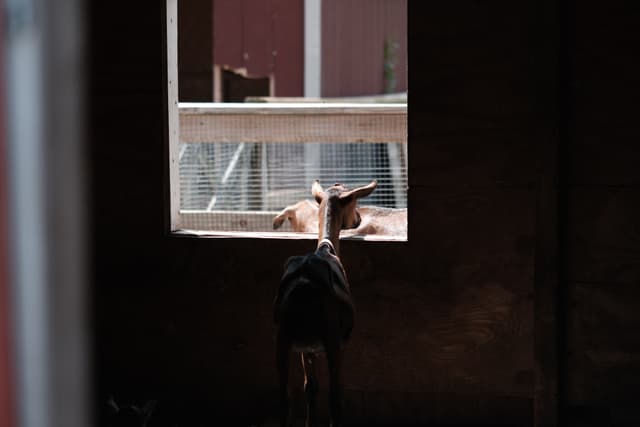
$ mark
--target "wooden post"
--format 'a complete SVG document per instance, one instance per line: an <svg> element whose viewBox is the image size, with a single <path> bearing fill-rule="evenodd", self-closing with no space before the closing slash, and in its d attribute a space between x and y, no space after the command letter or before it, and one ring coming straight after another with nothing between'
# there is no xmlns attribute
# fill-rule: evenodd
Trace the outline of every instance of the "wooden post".
<svg viewBox="0 0 640 427"><path fill-rule="evenodd" d="M169 178L168 186L169 190L169 206L168 220L170 230L175 230L178 226L180 211L179 159L180 158L179 141L178 88L178 21L178 9L177 0L166 0L165 11L165 27L166 69L165 101L167 106L165 119L166 127L166 142L168 146Z"/></svg>
<svg viewBox="0 0 640 427"><path fill-rule="evenodd" d="M553 55L557 50L557 40L553 37L543 37L544 29L550 34L556 34L555 12L548 2L541 2L537 9L535 26L539 43L537 51L540 77L536 83L539 95L536 123L539 130L540 152L540 172L537 191L536 220L535 234L536 238L534 273L534 369L535 373L534 392L534 427L558 426L557 389L558 366L557 353L557 310L558 264L557 253L558 249L557 214L557 151L558 147L557 112L555 108L548 110L556 101L554 86L557 82L556 59Z"/></svg>
<svg viewBox="0 0 640 427"><path fill-rule="evenodd" d="M557 200L558 196L556 168L557 162L556 139L550 134L542 151L543 165L538 187L536 221L536 237L534 279L534 357L535 363L534 414L535 426L556 426L558 410L557 406L558 394L558 350L557 345L558 321L557 316L559 276L558 263L558 220L557 215L558 207Z"/></svg>
<svg viewBox="0 0 640 427"><path fill-rule="evenodd" d="M386 144L389 161L391 178L392 182L394 198L394 207L398 208L402 207L406 207L406 199L402 176L402 161L399 144L395 143Z"/></svg>
<svg viewBox="0 0 640 427"><path fill-rule="evenodd" d="M534 341L535 370L534 399L534 426L564 425L564 414L566 351L567 269L567 244L568 192L570 130L572 114L570 52L570 0L563 0L558 3L550 0L536 3L535 24L537 31L537 91L539 95L535 127L539 130L540 156L540 175L538 185L534 285Z"/></svg>
<svg viewBox="0 0 640 427"><path fill-rule="evenodd" d="M261 183L260 181L261 195L261 210L264 211L268 210L267 196L268 184L268 171L267 154L268 146L265 144L259 144L260 152L261 156L260 163Z"/></svg>

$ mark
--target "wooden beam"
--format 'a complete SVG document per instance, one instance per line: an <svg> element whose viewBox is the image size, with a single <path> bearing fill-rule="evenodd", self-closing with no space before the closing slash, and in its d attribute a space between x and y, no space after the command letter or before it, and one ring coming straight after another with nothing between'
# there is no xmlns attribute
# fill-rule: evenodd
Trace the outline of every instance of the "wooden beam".
<svg viewBox="0 0 640 427"><path fill-rule="evenodd" d="M166 0L165 9L165 42L166 54L164 58L166 65L164 73L165 83L165 100L166 104L165 117L165 126L168 162L168 177L169 203L169 229L173 230L177 225L179 213L180 192L179 177L179 138L180 134L178 104L178 88L179 84L178 75L178 9L177 0Z"/></svg>
<svg viewBox="0 0 640 427"><path fill-rule="evenodd" d="M242 142L302 143L309 142L340 143L387 143L392 142L405 143L407 138L407 122L406 105L364 104L341 104L337 105L319 104L224 104L180 104L180 141L185 143Z"/></svg>
<svg viewBox="0 0 640 427"><path fill-rule="evenodd" d="M317 233L292 232L287 224L279 231L256 231L260 230L271 230L273 217L277 215L279 211L217 211L185 210L181 211L179 227L176 231L182 234L190 234L200 236L243 237L270 238L304 238L317 239ZM356 230L342 230L339 237L350 240L385 241L407 241L407 235L362 235L356 234Z"/></svg>
<svg viewBox="0 0 640 427"><path fill-rule="evenodd" d="M282 114L289 115L333 115L337 114L360 115L378 114L385 115L406 115L407 103L365 103L351 102L333 103L319 102L315 103L301 102L257 103L190 103L182 102L178 104L181 114L217 115L222 114L251 115L267 114L272 115Z"/></svg>

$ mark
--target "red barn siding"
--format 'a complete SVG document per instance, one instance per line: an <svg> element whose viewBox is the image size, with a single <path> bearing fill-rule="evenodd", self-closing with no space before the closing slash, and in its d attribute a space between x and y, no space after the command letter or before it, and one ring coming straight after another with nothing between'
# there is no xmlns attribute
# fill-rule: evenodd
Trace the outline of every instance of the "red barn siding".
<svg viewBox="0 0 640 427"><path fill-rule="evenodd" d="M265 77L273 74L275 90L274 96L303 96L303 2L299 0L215 0L214 5L214 33L213 37L214 53L213 57L215 65L237 69L244 68L250 77Z"/></svg>
<svg viewBox="0 0 640 427"><path fill-rule="evenodd" d="M395 91L403 91L407 89L407 35L406 17L407 7L407 0L324 0L322 4L322 96L349 96L378 94L383 93L385 88L384 75L384 48L386 40L398 43L395 55L396 61L395 73L396 79Z"/></svg>
<svg viewBox="0 0 640 427"><path fill-rule="evenodd" d="M243 57L243 12L244 0L218 0L214 2L213 10L214 20L213 47L214 55L213 54L214 62L218 65L226 65L230 67L237 68L244 66Z"/></svg>
<svg viewBox="0 0 640 427"><path fill-rule="evenodd" d="M304 96L304 49L303 0L283 0L274 19L274 38L276 42L276 51L275 72L276 76L275 91L275 96Z"/></svg>
<svg viewBox="0 0 640 427"><path fill-rule="evenodd" d="M212 9L213 5L211 0L178 1L178 28L179 34L178 41L179 45L178 49L179 53L178 63L179 71L179 97L181 101L204 102L213 101L213 88L212 81L213 75L212 58L213 48L212 44L213 20Z"/></svg>

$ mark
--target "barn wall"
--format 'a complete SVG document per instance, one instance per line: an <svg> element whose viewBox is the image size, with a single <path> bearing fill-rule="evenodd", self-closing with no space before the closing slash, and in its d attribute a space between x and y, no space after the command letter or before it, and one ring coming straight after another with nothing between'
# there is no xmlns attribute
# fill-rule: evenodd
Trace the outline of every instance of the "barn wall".
<svg viewBox="0 0 640 427"><path fill-rule="evenodd" d="M634 396L640 379L640 317L638 313L640 274L640 150L638 144L640 129L637 118L637 102L640 97L640 88L636 82L639 70L635 46L640 42L637 26L640 21L640 9L625 2L613 1L604 5L593 2L576 2L572 25L575 36L571 41L572 53L571 64L573 68L571 134L567 223L568 252L567 341L566 375L567 399L575 425L639 425L640 421Z"/></svg>
<svg viewBox="0 0 640 427"><path fill-rule="evenodd" d="M214 64L223 67L229 67L233 69L244 69L248 76L253 78L273 76L275 83L274 96L292 97L303 95L303 0L212 0L214 12Z"/></svg>
<svg viewBox="0 0 640 427"><path fill-rule="evenodd" d="M179 78L179 100L186 102L209 102L213 101L213 9L213 0L188 0L178 2L178 44L179 56L178 60Z"/></svg>
<svg viewBox="0 0 640 427"><path fill-rule="evenodd" d="M546 60L530 53L540 29L534 2L462 2L409 6L410 107L409 243L343 242L343 260L351 280L358 317L345 362L346 416L361 424L388 423L527 425L533 420L534 363L533 358L535 213L541 151L539 125L548 121L544 106L549 98L533 64ZM270 308L286 257L313 249L313 241L178 238L167 235L163 119L163 9L159 4L129 5L126 14L96 2L91 9L90 61L92 241L96 400L99 405L109 392L122 401L158 399L158 417L195 421L228 418L236 423L258 423L275 414L274 331ZM620 136L614 146L590 136L592 129L602 136L611 128L596 119L600 102L613 98L589 68L614 73L585 49L600 38L591 39L588 18L580 34L585 48L576 58L589 82L589 109L579 110L583 145L572 158L571 217L571 294L579 303L571 307L567 334L572 354L563 372L569 379L569 401L605 412L619 404L613 399L631 388L632 377L622 377L623 367L634 367L634 331L610 332L638 320L629 306L636 285L637 174L630 159L636 127L616 120L627 110L617 105L611 114ZM614 373L621 386L605 376ZM298 366L293 377L302 384Z"/></svg>
<svg viewBox="0 0 640 427"><path fill-rule="evenodd" d="M527 43L531 24L526 10L505 2L499 6L474 6L463 15L454 6L438 6L410 23L410 38L424 40L416 49L412 85L410 144L410 241L406 244L347 242L342 247L344 262L351 279L358 315L355 335L346 355L345 383L348 415L359 422L436 422L493 421L498 414L503 423L519 423L532 417L532 285L535 165L531 164L536 142L530 135L531 72L527 67L527 53L519 48ZM242 416L258 419L275 413L274 332L270 308L286 257L313 249L313 241L170 238L165 230L164 154L162 102L162 9L149 6L121 15L95 4L92 25L92 156L94 219L96 368L99 393L113 393L119 399L150 397L161 400L157 410L181 411L182 416ZM109 62L96 52L111 51ZM295 369L296 384L302 384L299 369ZM121 32L110 31L118 21Z"/></svg>
<svg viewBox="0 0 640 427"><path fill-rule="evenodd" d="M388 76L395 81L395 86L390 88L391 92L407 91L407 0L323 0L322 7L322 95L328 97L371 95L384 93L387 86L385 79L385 62L394 67ZM385 41L394 44L393 51L385 59Z"/></svg>

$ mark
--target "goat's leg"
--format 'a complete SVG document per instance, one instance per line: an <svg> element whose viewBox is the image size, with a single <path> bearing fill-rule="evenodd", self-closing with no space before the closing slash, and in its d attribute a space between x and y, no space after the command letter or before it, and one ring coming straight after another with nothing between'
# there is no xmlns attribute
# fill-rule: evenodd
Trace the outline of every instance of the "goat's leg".
<svg viewBox="0 0 640 427"><path fill-rule="evenodd" d="M279 329L278 333L276 347L276 362L280 396L280 423L281 427L289 427L292 423L292 418L290 412L289 394L288 385L289 364L290 356L291 344L287 337Z"/></svg>
<svg viewBox="0 0 640 427"><path fill-rule="evenodd" d="M312 353L301 353L302 362L304 370L304 389L307 401L306 427L315 427L317 423L316 414L316 398L318 391L318 385L315 367L316 359L315 355Z"/></svg>
<svg viewBox="0 0 640 427"><path fill-rule="evenodd" d="M342 355L339 338L336 336L326 340L325 345L326 355L328 363L330 383L329 386L329 399L331 422L331 427L338 427L342 425L342 385L341 381Z"/></svg>

